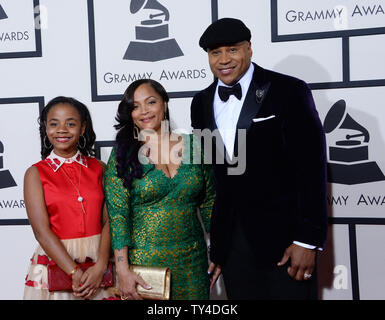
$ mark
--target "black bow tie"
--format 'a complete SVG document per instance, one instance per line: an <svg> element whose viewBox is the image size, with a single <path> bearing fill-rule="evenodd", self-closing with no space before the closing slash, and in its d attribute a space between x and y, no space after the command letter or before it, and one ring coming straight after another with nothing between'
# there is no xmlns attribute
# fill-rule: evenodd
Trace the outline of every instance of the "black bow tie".
<svg viewBox="0 0 385 320"><path fill-rule="evenodd" d="M218 91L219 96L221 100L225 102L229 99L230 95L234 95L238 100L241 100L242 96L242 89L239 83L238 83L232 87L219 86Z"/></svg>

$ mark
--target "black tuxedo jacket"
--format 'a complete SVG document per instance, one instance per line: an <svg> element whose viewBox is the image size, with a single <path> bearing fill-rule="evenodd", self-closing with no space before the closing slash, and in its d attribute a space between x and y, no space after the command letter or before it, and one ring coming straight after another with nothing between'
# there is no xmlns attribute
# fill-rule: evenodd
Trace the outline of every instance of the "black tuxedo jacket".
<svg viewBox="0 0 385 320"><path fill-rule="evenodd" d="M224 265L231 240L235 217L239 218L245 236L250 243L261 266L271 266L280 261L285 249L295 240L322 248L326 239L327 223L327 213L326 148L324 131L316 110L311 92L306 83L299 79L264 69L254 64L255 69L251 83L244 102L236 128L246 130L246 143L236 143L234 152L240 148L246 148L246 169L242 175L229 175L228 170L231 166L226 160L224 164L218 164L214 156L213 167L217 191L217 195L212 215L210 237L210 257L213 262ZM191 124L194 129L208 129L213 130L217 128L214 117L213 103L217 79L209 87L199 92L194 96L191 107ZM266 118L271 117L266 120L254 122L253 118ZM220 145L218 139L214 139L214 147ZM204 151L215 153L215 150Z"/></svg>

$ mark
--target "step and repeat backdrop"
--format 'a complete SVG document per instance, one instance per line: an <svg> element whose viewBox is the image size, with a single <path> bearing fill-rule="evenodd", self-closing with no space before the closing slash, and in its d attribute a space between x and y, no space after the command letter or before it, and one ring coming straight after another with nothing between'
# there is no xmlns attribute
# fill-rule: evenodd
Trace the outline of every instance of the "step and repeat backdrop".
<svg viewBox="0 0 385 320"><path fill-rule="evenodd" d="M292 0L240 0L114 0L0 0L0 236L1 274L0 299L22 299L25 277L32 254L37 244L27 218L23 196L23 180L25 169L41 159L37 119L40 111L49 100L58 95L73 96L86 104L91 112L97 136L96 148L98 158L107 161L115 136L114 119L119 101L128 85L136 79L151 78L161 82L170 94L171 126L175 129L190 131L190 103L195 93L209 85L213 80L206 54L198 45L199 37L211 22L223 17L234 17L243 20L252 32L253 61L266 68L301 78L311 87L320 117L326 131L328 154L328 175L329 233L326 247L318 258L319 299L385 299L385 252L383 248L385 237L385 65L385 0ZM212 294L212 299L227 299L221 280Z"/></svg>

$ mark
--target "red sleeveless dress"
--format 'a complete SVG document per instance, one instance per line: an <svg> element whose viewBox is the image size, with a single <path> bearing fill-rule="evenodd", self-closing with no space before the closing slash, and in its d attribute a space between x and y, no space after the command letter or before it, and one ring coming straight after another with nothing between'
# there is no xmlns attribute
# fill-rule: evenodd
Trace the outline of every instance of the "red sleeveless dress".
<svg viewBox="0 0 385 320"><path fill-rule="evenodd" d="M81 156L85 161L85 166L75 161L71 163L63 163L59 169L55 172L50 163L51 159L46 159L41 161L34 165L38 169L44 193L46 205L52 230L60 239L68 239L86 237L101 233L101 213L104 197L102 182L103 175L102 168L97 159L88 157ZM83 198L82 202L77 201L78 195L77 189ZM84 208L83 212L82 204Z"/></svg>
<svg viewBox="0 0 385 320"><path fill-rule="evenodd" d="M67 251L72 258L80 263L85 261L87 257L96 261L99 255L100 239L102 227L102 211L104 200L104 195L102 183L103 175L103 170L98 160L78 153L72 158L66 161L62 158L55 156L50 156L34 165L38 170L42 186L51 229L62 242ZM32 258L26 281L24 293L24 299L37 299L41 300L56 299L78 299L70 292L48 292L47 266L54 263L47 255L39 244ZM103 299L111 296L107 290L99 289L93 299ZM79 193L83 199L82 203L78 201Z"/></svg>

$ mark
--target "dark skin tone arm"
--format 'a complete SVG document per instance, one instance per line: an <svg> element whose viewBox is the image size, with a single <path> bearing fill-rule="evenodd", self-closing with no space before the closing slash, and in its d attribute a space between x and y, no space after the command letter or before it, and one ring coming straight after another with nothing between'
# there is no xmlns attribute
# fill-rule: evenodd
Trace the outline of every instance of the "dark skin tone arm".
<svg viewBox="0 0 385 320"><path fill-rule="evenodd" d="M212 290L221 273L221 266L212 262L211 261L208 269L208 273L210 276L210 290Z"/></svg>
<svg viewBox="0 0 385 320"><path fill-rule="evenodd" d="M287 270L288 274L294 279L299 281L306 280L303 275L306 273L311 275L314 269L315 261L316 250L309 249L299 246L295 244L291 244L285 251L282 257L280 262L278 262L278 266L284 266L290 257L291 263Z"/></svg>
<svg viewBox="0 0 385 320"><path fill-rule="evenodd" d="M136 289L137 285L141 285L144 288L150 290L151 288L140 276L131 271L129 267L128 256L128 248L124 247L123 249L119 250L114 250L115 262L119 285L119 289L121 297L124 297L129 300L142 300L141 296L138 294Z"/></svg>
<svg viewBox="0 0 385 320"><path fill-rule="evenodd" d="M76 267L76 264L67 252L59 238L54 234L50 228L49 218L44 199L43 189L41 183L38 171L35 167L31 166L26 172L24 179L24 198L29 221L36 239L47 254L65 273L70 274L72 270ZM80 269L77 269L72 278L74 286L78 287L83 273Z"/></svg>

